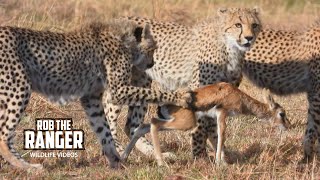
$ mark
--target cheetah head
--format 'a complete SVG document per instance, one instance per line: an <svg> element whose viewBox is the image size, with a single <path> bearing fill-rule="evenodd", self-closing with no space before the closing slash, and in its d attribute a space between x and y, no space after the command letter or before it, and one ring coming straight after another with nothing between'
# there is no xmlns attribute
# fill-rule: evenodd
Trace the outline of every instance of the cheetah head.
<svg viewBox="0 0 320 180"><path fill-rule="evenodd" d="M130 63L140 70L143 71L150 68L154 65L153 56L153 54L156 48L156 43L153 39L152 35L151 34L149 25L147 24L142 27L132 22L123 20L116 20L116 26L121 26L114 29L118 31L116 34L120 34L120 39L122 43L123 46L130 57L128 60L130 60Z"/></svg>
<svg viewBox="0 0 320 180"><path fill-rule="evenodd" d="M241 51L246 51L250 49L256 38L261 29L260 21L258 15L258 13L256 9L236 8L230 8L228 9L219 9L218 12L218 17L222 20L224 25L222 30L225 34L226 39L228 43L231 47L235 47L239 49Z"/></svg>
<svg viewBox="0 0 320 180"><path fill-rule="evenodd" d="M273 97L270 95L270 91L264 89L264 101L268 106L270 114L268 121L276 126L278 126L280 130L285 130L289 127L290 123L286 115L286 113L283 107L274 101Z"/></svg>
<svg viewBox="0 0 320 180"><path fill-rule="evenodd" d="M137 67L139 69L144 71L145 70L151 68L154 64L153 55L156 48L156 44L150 32L150 28L148 24L146 24L143 28L141 27L136 27L134 31L134 35L136 39L137 44L136 48L133 52L133 65Z"/></svg>

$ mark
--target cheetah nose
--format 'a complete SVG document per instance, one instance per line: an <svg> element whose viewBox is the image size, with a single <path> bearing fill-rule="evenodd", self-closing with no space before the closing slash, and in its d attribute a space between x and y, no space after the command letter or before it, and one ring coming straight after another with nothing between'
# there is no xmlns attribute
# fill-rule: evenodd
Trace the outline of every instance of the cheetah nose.
<svg viewBox="0 0 320 180"><path fill-rule="evenodd" d="M148 69L153 67L154 65L154 61L153 61L147 65L147 67Z"/></svg>
<svg viewBox="0 0 320 180"><path fill-rule="evenodd" d="M245 39L248 41L252 41L253 40L253 36L245 36Z"/></svg>

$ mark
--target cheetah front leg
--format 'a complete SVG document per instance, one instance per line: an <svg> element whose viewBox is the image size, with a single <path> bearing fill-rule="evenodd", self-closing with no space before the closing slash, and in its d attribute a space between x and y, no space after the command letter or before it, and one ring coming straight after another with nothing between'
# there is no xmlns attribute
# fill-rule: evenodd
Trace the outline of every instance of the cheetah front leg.
<svg viewBox="0 0 320 180"><path fill-rule="evenodd" d="M314 150L314 146L317 139L320 141L320 102L320 93L319 95L320 89L320 78L319 71L318 67L320 66L320 58L318 57L314 57L315 60L311 61L310 64L310 74L311 80L310 78L311 85L312 83L311 89L308 93L308 97L309 107L308 112L307 127L305 132L304 141L303 139L304 156L301 162L304 163L312 161L313 157ZM318 144L319 148L319 152L320 150L320 143Z"/></svg>
<svg viewBox="0 0 320 180"><path fill-rule="evenodd" d="M125 132L127 136L131 139L135 132L142 123L143 123L144 117L147 111L147 104L143 102L141 106L129 106L129 108L127 116L127 121L125 127ZM124 150L124 149L120 142L118 138L117 129L117 120L119 116L122 106L115 105L111 103L104 103L104 108L107 115L107 119L110 126L111 133L115 142L115 144L117 151L121 154L123 154ZM153 146L144 136L139 138L139 139L136 143L136 148L144 154L147 155L152 155L153 151Z"/></svg>
<svg viewBox="0 0 320 180"><path fill-rule="evenodd" d="M309 106L308 115L307 126L303 142L304 152L304 156L301 162L306 163L312 161L312 159L314 152L314 147L316 140L320 141L320 111L319 113L320 106L319 101L320 103L320 95L316 94L310 94L312 93L308 94ZM320 145L318 144L319 151L320 153Z"/></svg>
<svg viewBox="0 0 320 180"><path fill-rule="evenodd" d="M80 99L82 105L85 110L87 115L90 122L91 127L96 134L102 146L102 152L107 158L109 162L110 167L114 168L118 168L120 160L120 156L117 151L115 145L113 138L110 131L110 128L107 121L102 102L102 94L100 95L91 95L85 96Z"/></svg>
<svg viewBox="0 0 320 180"><path fill-rule="evenodd" d="M126 134L128 135L131 140L133 136L137 130L140 125L143 124L145 115L147 111L147 104L144 104L140 106L131 106L129 107L128 116L125 129ZM151 143L143 136L144 137L140 137L136 143L135 146L139 151L148 156L154 155L153 154L154 149Z"/></svg>
<svg viewBox="0 0 320 180"><path fill-rule="evenodd" d="M120 114L122 106L111 104L113 103L104 103L106 102L105 100L103 104L104 106L104 111L106 112L106 116L110 127L111 133L112 136L117 150L120 153L118 154L122 154L124 151L124 149L120 142L118 138L117 129L117 120Z"/></svg>
<svg viewBox="0 0 320 180"><path fill-rule="evenodd" d="M125 127L125 132L131 140L133 136L137 130L137 129L144 121L145 116L147 112L147 107L149 106L145 103L144 103L139 106L129 106L129 108L127 116L127 121ZM152 81L145 72L143 72L134 67L133 67L131 84L137 87L151 88L151 85ZM144 136L139 138L137 142L135 143L135 147L141 152L146 155L149 156L153 154L153 147L149 141L148 141Z"/></svg>
<svg viewBox="0 0 320 180"><path fill-rule="evenodd" d="M147 103L141 102L141 106L129 106L127 117L127 121L125 127L125 132L127 136L131 139L134 133L141 124L143 123L144 117L147 111ZM118 139L117 130L117 118L119 117L121 106L118 106L111 103L103 103L106 104L105 108L105 112L107 112L107 117L111 130L112 135L115 141L116 147L119 153L123 154L124 149ZM143 72L134 67L132 69L132 74L131 85L136 87L151 88L151 79ZM153 147L149 141L145 137L141 137L136 145L137 149L143 153L147 155L151 155L153 151ZM107 96L103 97L107 99L109 94L105 93ZM104 102L108 102L105 99Z"/></svg>
<svg viewBox="0 0 320 180"><path fill-rule="evenodd" d="M208 138L208 134L206 128L207 128L206 125L208 124L204 123L208 120L208 117L197 117L197 124L196 128L192 131L191 136L192 154L194 159L198 158L205 157L207 156L206 149L206 141Z"/></svg>

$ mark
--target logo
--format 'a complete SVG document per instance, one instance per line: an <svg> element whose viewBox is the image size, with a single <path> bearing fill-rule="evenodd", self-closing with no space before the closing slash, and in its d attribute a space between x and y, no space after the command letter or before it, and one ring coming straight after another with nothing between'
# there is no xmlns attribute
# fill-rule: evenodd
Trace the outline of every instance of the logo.
<svg viewBox="0 0 320 180"><path fill-rule="evenodd" d="M29 129L24 131L24 149L27 150L84 150L84 131L77 129L73 129L72 124L72 118L61 118L57 119L53 118L45 118L43 119L36 119L36 125L35 130Z"/></svg>

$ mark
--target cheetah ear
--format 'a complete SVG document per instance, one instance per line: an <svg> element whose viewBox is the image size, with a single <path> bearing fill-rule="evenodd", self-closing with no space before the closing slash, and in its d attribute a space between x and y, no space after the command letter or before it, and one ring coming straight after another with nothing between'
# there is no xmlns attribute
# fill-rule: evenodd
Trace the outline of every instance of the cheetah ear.
<svg viewBox="0 0 320 180"><path fill-rule="evenodd" d="M256 6L253 8L252 7L252 12L258 15L258 13L259 15L261 11L260 7Z"/></svg>
<svg viewBox="0 0 320 180"><path fill-rule="evenodd" d="M149 24L145 24L142 30L140 46L144 49L146 50L150 50L154 49L153 50L157 47L150 30L150 26Z"/></svg>
<svg viewBox="0 0 320 180"><path fill-rule="evenodd" d="M145 24L144 29L143 27L142 38L145 39L152 39L152 36L150 30L150 25L149 24Z"/></svg>
<svg viewBox="0 0 320 180"><path fill-rule="evenodd" d="M228 9L224 7L223 8L219 8L217 13L218 13L219 16L226 14L228 11Z"/></svg>
<svg viewBox="0 0 320 180"><path fill-rule="evenodd" d="M140 43L142 39L142 35L143 29L142 27L136 27L134 30L134 35L136 39L137 42Z"/></svg>
<svg viewBox="0 0 320 180"><path fill-rule="evenodd" d="M270 91L269 89L265 89L264 87L263 92L264 97L263 95L264 101L267 105L268 104L270 109L274 109L276 108L276 104L271 94L270 95Z"/></svg>
<svg viewBox="0 0 320 180"><path fill-rule="evenodd" d="M143 27L139 27L139 26L135 28L134 32L134 36L135 36L137 42L140 43L141 43L143 39L152 39L151 32L150 33L150 28L149 24L145 24L145 26Z"/></svg>

